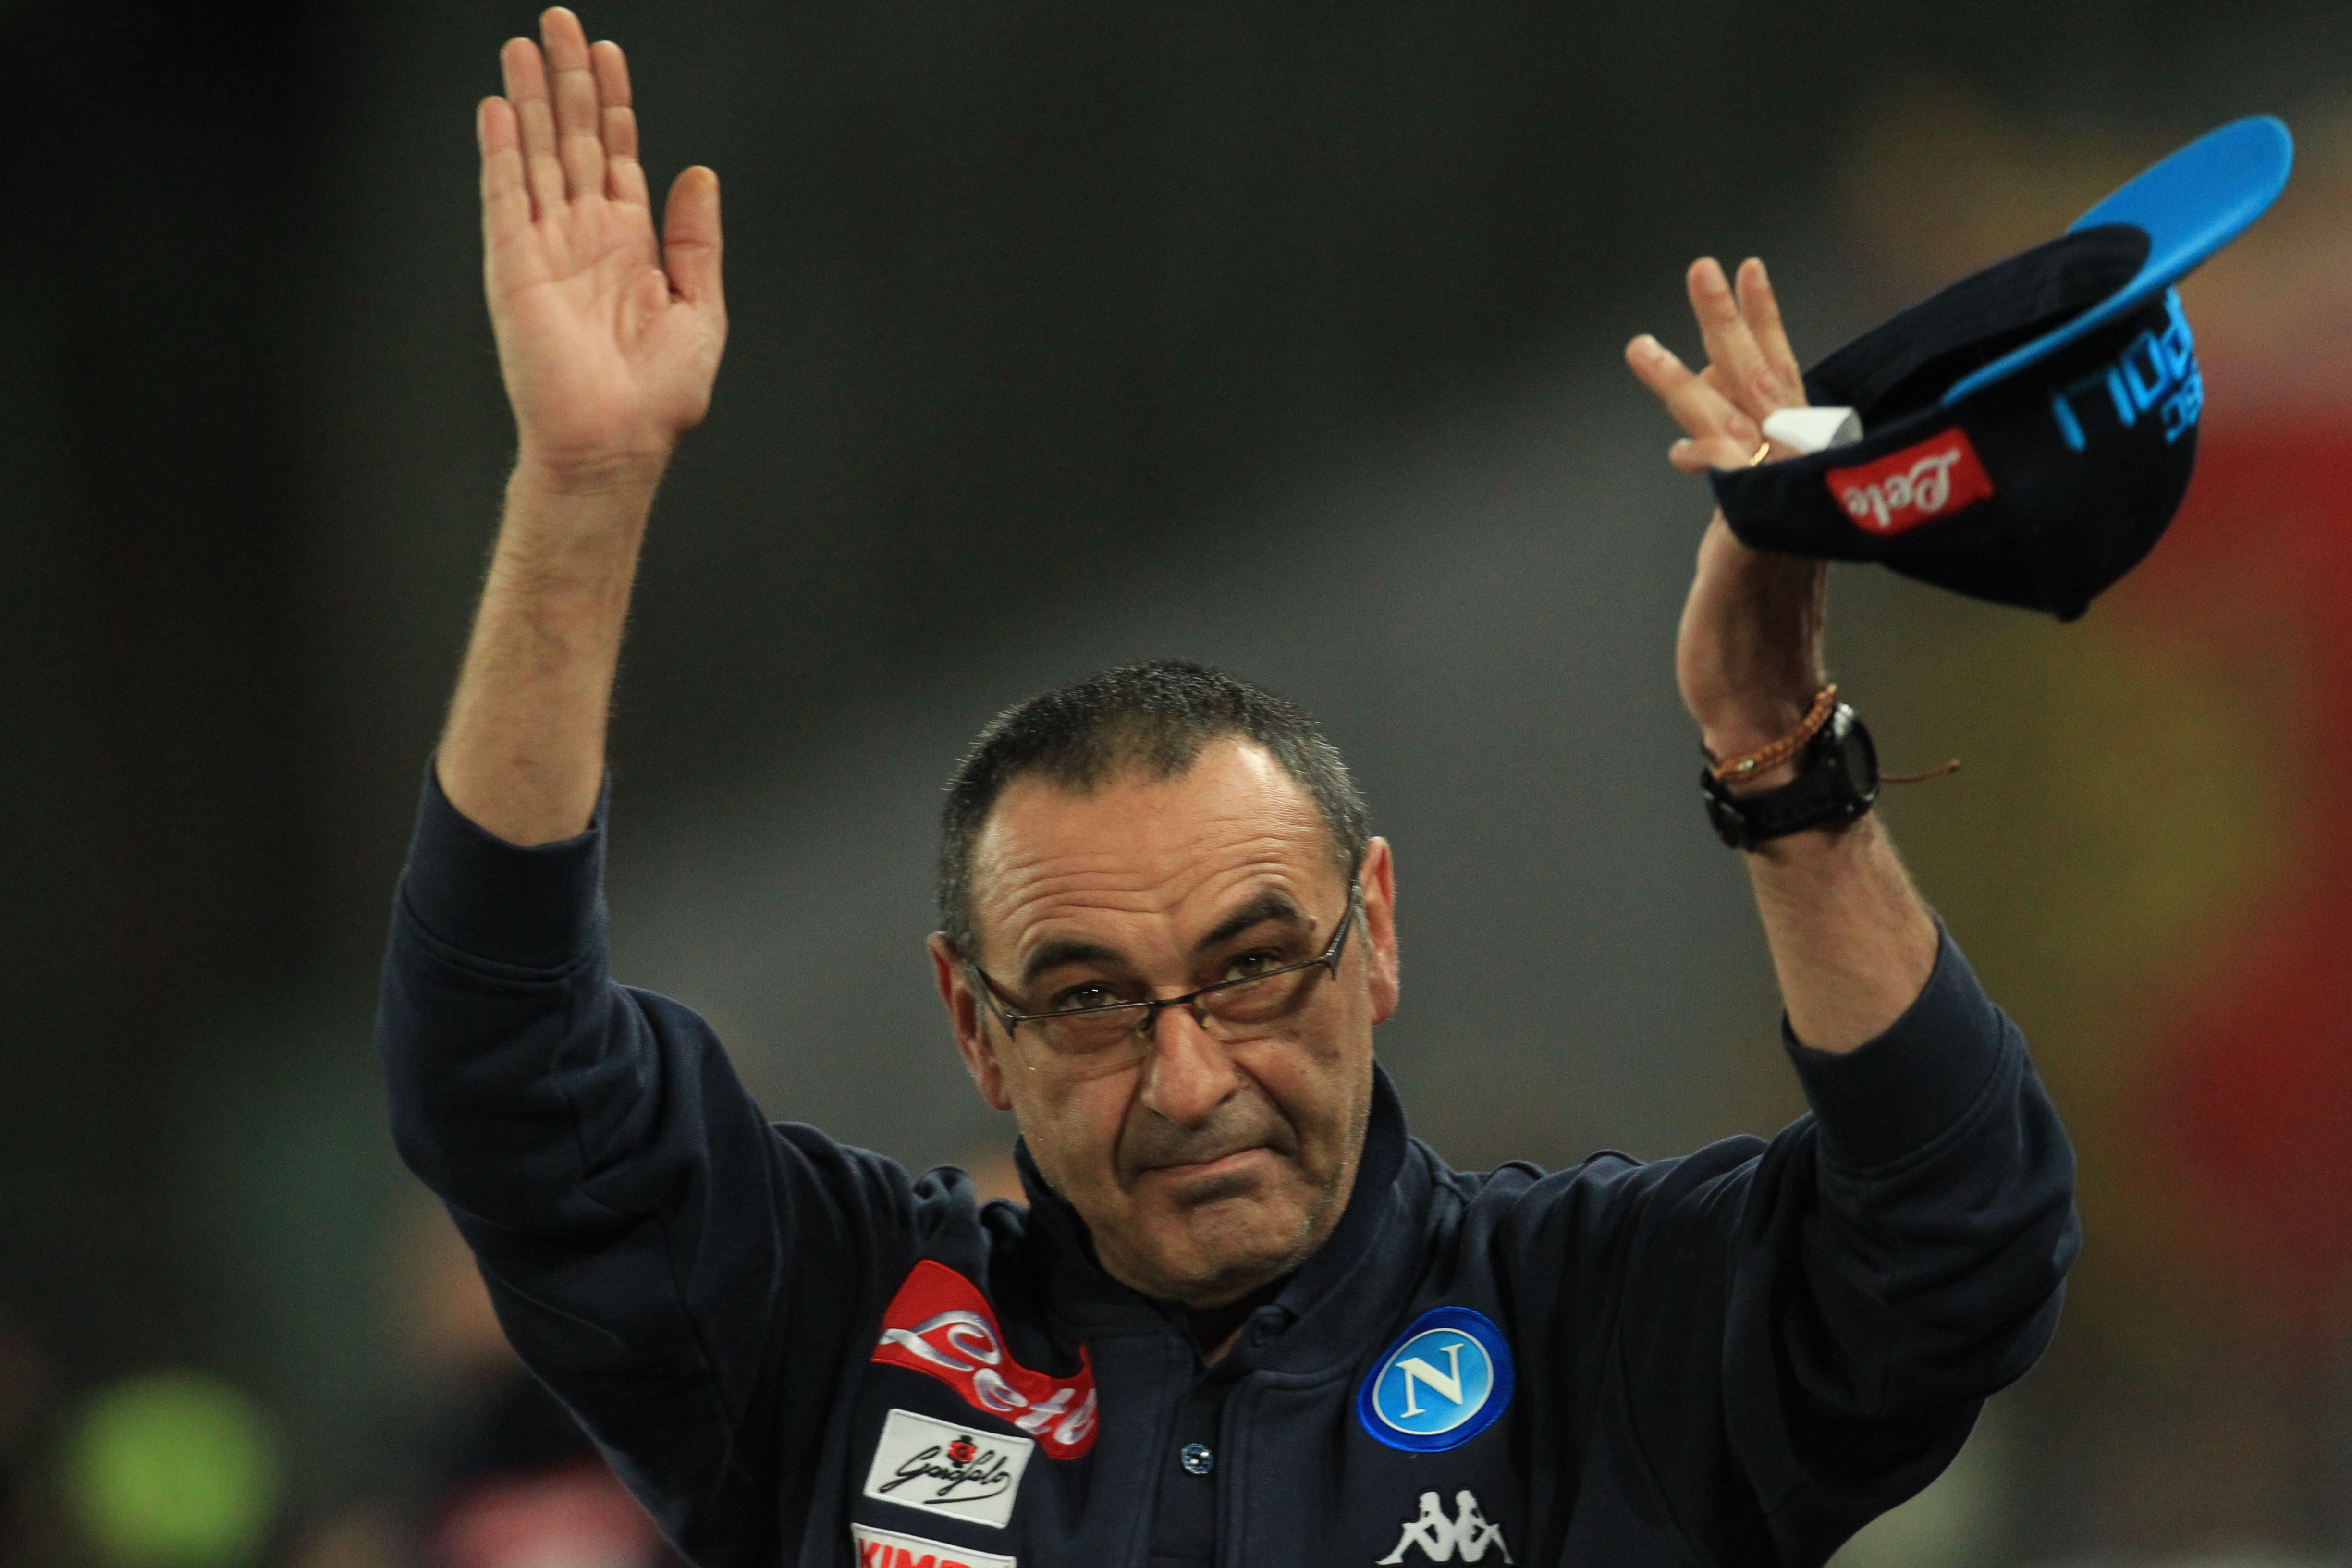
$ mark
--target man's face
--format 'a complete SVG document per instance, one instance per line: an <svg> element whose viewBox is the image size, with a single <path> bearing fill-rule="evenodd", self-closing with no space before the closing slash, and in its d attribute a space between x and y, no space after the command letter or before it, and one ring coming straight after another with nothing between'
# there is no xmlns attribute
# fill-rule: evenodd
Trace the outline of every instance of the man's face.
<svg viewBox="0 0 2352 1568"><path fill-rule="evenodd" d="M1391 870L1386 844L1375 839L1358 875L1364 902L1337 971L1307 971L1298 1008L1272 1025L1231 1030L1180 1006L1160 1010L1150 1037L1108 1072L1074 1072L1054 1059L1034 1021L1012 1037L972 991L968 970L941 937L933 939L935 967L969 1068L991 1105L1013 1111L1042 1174L1087 1220L1099 1259L1113 1277L1151 1296L1206 1308L1234 1300L1295 1268L1331 1233L1351 1191L1370 1098L1373 1030L1397 1002ZM1077 996L1176 996L1258 968L1314 959L1325 950L1348 908L1348 889L1313 799L1255 742L1213 742L1182 776L1161 781L1129 773L1078 795L1034 775L1015 780L1001 795L975 846L973 885L981 952L970 955L1023 1013L1045 1010Z"/></svg>

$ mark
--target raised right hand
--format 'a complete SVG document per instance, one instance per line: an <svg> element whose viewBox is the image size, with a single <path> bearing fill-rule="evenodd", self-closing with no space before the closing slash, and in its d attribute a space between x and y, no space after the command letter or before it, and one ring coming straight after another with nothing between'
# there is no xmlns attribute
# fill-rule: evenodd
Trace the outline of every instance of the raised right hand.
<svg viewBox="0 0 2352 1568"><path fill-rule="evenodd" d="M562 485L657 474L679 439L704 417L726 336L718 176L707 167L688 167L671 186L660 238L653 226L623 50L608 40L589 47L577 16L559 5L541 15L543 50L526 37L510 40L500 53L506 96L484 99L478 110L486 289L507 391L517 419L520 463Z"/></svg>
<svg viewBox="0 0 2352 1568"><path fill-rule="evenodd" d="M1822 634L1826 603L1826 563L1780 552L1755 551L1738 541L1718 510L1702 537L1677 638L1677 682L1707 750L1717 756L1735 756L1765 745L1797 727L1822 684ZM1804 404L1803 382L1762 262L1750 258L1738 270L1736 289L1715 259L1704 258L1690 267L1685 281L1710 363L1696 374L1646 333L1628 345L1627 363L1686 432L1669 451L1669 461L1685 473L1744 467L1756 456L1763 421L1778 409ZM1755 779L1759 785L1794 775L1790 766Z"/></svg>

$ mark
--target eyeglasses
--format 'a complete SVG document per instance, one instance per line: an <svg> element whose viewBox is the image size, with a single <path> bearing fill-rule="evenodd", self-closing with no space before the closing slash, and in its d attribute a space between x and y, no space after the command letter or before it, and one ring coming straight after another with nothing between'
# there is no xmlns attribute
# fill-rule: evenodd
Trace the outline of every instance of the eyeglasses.
<svg viewBox="0 0 2352 1568"><path fill-rule="evenodd" d="M1314 958L1238 976L1171 998L1091 1002L1031 1014L1011 1010L1014 998L968 958L965 962L975 993L1018 1046L1020 1026L1032 1023L1040 1049L1026 1054L1028 1068L1077 1079L1097 1076L1132 1066L1147 1054L1161 1010L1183 1006L1198 1026L1221 1043L1239 1043L1300 1010L1311 991L1314 970L1326 970L1336 980L1342 952L1360 905L1360 887L1350 881L1347 909L1325 951ZM1086 989L1108 992L1099 984Z"/></svg>

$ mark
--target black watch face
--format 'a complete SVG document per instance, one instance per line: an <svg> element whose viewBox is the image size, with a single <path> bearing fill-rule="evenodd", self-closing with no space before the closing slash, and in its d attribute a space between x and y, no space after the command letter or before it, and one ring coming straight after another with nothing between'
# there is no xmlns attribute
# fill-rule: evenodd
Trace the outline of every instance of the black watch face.
<svg viewBox="0 0 2352 1568"><path fill-rule="evenodd" d="M1844 789L1854 799L1865 801L1871 799L1879 782L1879 773L1873 742L1866 729L1855 722L1848 728L1838 745L1836 760Z"/></svg>

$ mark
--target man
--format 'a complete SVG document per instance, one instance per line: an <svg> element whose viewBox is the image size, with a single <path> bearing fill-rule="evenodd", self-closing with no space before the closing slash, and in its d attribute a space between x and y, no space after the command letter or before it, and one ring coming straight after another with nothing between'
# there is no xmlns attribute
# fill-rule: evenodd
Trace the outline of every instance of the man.
<svg viewBox="0 0 2352 1568"><path fill-rule="evenodd" d="M693 1013L607 979L599 902L605 712L641 530L667 458L704 411L724 335L716 176L680 175L656 242L622 55L559 9L503 54L507 92L480 108L488 291L520 445L491 569L396 908L380 1026L402 1151L458 1215L513 1339L689 1554L703 1563L1084 1564L1820 1562L1861 1522L1925 1485L1959 1447L1984 1396L2023 1373L2047 1340L2075 1242L2069 1152L2017 1037L1921 903L1863 796L1790 816L1851 722L1821 698L1819 565L1747 551L1716 520L1704 538L1676 651L1682 692L1720 770L1718 811L1743 842L1787 1008L1790 1054L1816 1111L1769 1144L1736 1139L1677 1161L1458 1174L1410 1138L1370 1045L1399 998L1395 865L1331 747L1298 710L1238 680L1173 662L1112 671L1014 708L987 729L950 786L932 963L964 1062L988 1103L1015 1114L1029 1205L979 1205L961 1171L910 1177L888 1162L758 1114ZM1708 261L1690 279L1712 363L1695 374L1644 338L1630 358L1689 433L1672 458L1688 470L1749 461L1764 414L1799 400L1799 379L1759 265L1730 282Z"/></svg>

